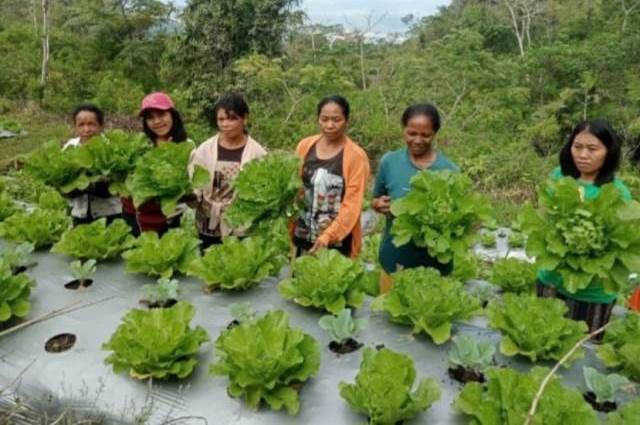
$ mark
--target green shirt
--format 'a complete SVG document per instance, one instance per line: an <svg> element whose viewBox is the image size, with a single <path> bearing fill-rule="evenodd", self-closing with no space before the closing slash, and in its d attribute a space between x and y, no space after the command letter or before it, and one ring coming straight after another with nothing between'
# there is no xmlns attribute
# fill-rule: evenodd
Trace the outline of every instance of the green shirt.
<svg viewBox="0 0 640 425"><path fill-rule="evenodd" d="M372 195L376 198L386 194L393 200L403 197L410 189L410 181L413 176L422 170L411 161L407 148L402 148L385 154L381 160ZM394 216L388 215L386 219L386 224L380 248L379 259L384 270L388 273L396 272L396 268L399 264L405 268L412 268L421 266L437 268L441 273L446 274L451 272L452 264L441 264L436 259L429 256L425 248L421 248L410 242L397 248L392 242L390 231ZM452 170L459 171L458 167L443 154L438 151L435 161L427 168L432 171Z"/></svg>
<svg viewBox="0 0 640 425"><path fill-rule="evenodd" d="M601 283L594 282L585 289L572 293L568 292L564 287L561 275L555 271L545 270L538 270L537 279L543 284L549 286L554 286L563 296L583 302L608 304L612 302L617 298L617 294L605 292ZM590 182L585 182L578 179L578 183L584 188L584 193L585 199L593 199L599 195L601 188ZM624 200L631 201L631 194L628 188L619 179L615 178L613 182L614 186L620 191ZM563 177L561 170L558 166L549 176L553 180L557 180Z"/></svg>

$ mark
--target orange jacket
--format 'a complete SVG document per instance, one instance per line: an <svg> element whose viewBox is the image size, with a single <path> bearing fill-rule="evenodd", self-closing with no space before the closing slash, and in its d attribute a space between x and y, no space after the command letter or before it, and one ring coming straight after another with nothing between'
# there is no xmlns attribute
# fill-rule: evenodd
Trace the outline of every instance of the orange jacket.
<svg viewBox="0 0 640 425"><path fill-rule="evenodd" d="M362 237L360 220L364 197L370 172L369 160L365 151L348 137L343 152L343 176L345 183L345 193L337 216L317 239L329 244L340 242L352 233L351 257L356 257L359 253L362 241ZM296 155L304 160L313 145L320 139L321 135L314 135L300 141L295 151Z"/></svg>
<svg viewBox="0 0 640 425"><path fill-rule="evenodd" d="M636 311L640 311L640 288L637 288L632 295L629 301L629 305L631 309Z"/></svg>

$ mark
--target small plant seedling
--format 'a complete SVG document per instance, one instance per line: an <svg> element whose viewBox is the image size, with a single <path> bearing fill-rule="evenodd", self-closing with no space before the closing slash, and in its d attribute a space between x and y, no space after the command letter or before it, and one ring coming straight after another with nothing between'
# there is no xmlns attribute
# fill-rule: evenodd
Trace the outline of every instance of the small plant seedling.
<svg viewBox="0 0 640 425"><path fill-rule="evenodd" d="M90 286L92 282L92 277L95 273L96 269L96 259L90 259L83 262L79 260L70 263L70 268L72 276L75 279L64 286L70 289L76 289L81 286L86 287Z"/></svg>
<svg viewBox="0 0 640 425"><path fill-rule="evenodd" d="M515 231L512 231L509 235L508 240L508 244L510 248L520 248L524 247L525 241L525 237L523 233Z"/></svg>
<svg viewBox="0 0 640 425"><path fill-rule="evenodd" d="M588 391L585 395L585 399L590 402L595 409L601 411L610 411L616 409L615 398L617 393L621 391L626 386L631 382L625 377L618 374L605 374L599 373L596 369L585 366L583 369L583 374Z"/></svg>
<svg viewBox="0 0 640 425"><path fill-rule="evenodd" d="M342 354L355 351L363 345L354 339L360 331L366 327L367 319L353 319L350 308L341 310L337 316L329 315L323 316L319 321L319 326L328 332L332 340L329 346L332 351Z"/></svg>
<svg viewBox="0 0 640 425"><path fill-rule="evenodd" d="M462 382L475 381L484 382L484 377L483 372L487 367L491 365L495 351L495 345L490 342L486 341L479 342L469 336L463 335L458 335L453 338L454 345L449 354L449 362L450 366L449 373L453 378Z"/></svg>
<svg viewBox="0 0 640 425"><path fill-rule="evenodd" d="M170 307L176 303L180 294L179 281L175 279L159 278L156 284L148 284L143 286L142 289L144 291L145 297L143 301L151 308L160 307Z"/></svg>
<svg viewBox="0 0 640 425"><path fill-rule="evenodd" d="M35 264L30 258L30 254L34 251L34 245L28 242L15 245L16 246L6 247L2 253L2 257L10 266L13 273L16 274L23 272L29 267Z"/></svg>
<svg viewBox="0 0 640 425"><path fill-rule="evenodd" d="M479 285L470 290L470 293L479 300L483 308L485 308L491 300L497 297L497 295L492 287L487 285Z"/></svg>
<svg viewBox="0 0 640 425"><path fill-rule="evenodd" d="M497 243L495 234L492 232L484 232L481 236L480 240L481 244L484 248L495 248Z"/></svg>
<svg viewBox="0 0 640 425"><path fill-rule="evenodd" d="M235 320L231 323L237 324L250 321L255 318L256 314L252 307L250 303L246 302L241 303L235 303L230 305L229 307L231 315Z"/></svg>

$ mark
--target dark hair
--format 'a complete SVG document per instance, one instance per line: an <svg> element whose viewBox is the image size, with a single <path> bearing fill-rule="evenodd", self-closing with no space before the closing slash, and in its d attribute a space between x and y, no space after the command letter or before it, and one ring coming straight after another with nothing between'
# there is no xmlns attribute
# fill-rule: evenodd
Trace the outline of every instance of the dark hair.
<svg viewBox="0 0 640 425"><path fill-rule="evenodd" d="M615 173L619 166L621 155L621 150L619 138L606 120L587 120L580 123L575 127L571 135L560 152L559 156L561 169L564 176L570 176L576 178L580 178L580 173L576 166L571 153L571 148L577 135L585 131L591 134L597 138L604 144L607 149L607 153L603 164L599 171L594 183L597 186L612 182L614 179Z"/></svg>
<svg viewBox="0 0 640 425"><path fill-rule="evenodd" d="M246 118L250 112L249 106L242 95L238 93L227 93L219 99L216 102L213 107L212 123L214 128L218 129L217 122L217 117L218 111L222 109L229 114L231 113L241 118ZM245 126L244 133L248 135L248 130Z"/></svg>
<svg viewBox="0 0 640 425"><path fill-rule="evenodd" d="M77 105L72 114L74 125L78 114L82 112L90 112L95 115L98 122L101 126L104 125L104 112L100 108L93 104L87 103L83 104Z"/></svg>
<svg viewBox="0 0 640 425"><path fill-rule="evenodd" d="M172 127L169 133L170 140L175 143L183 142L187 140L187 133L182 120L181 116L178 111L173 108L168 110L172 117ZM155 109L151 108L143 111L142 115L143 121L143 130L149 139L155 143L157 136L148 126L146 122L150 112Z"/></svg>
<svg viewBox="0 0 640 425"><path fill-rule="evenodd" d="M438 132L441 126L441 121L439 113L437 109L433 104L427 103L420 103L414 104L406 108L402 115L401 120L402 126L406 127L410 119L417 116L424 116L428 117L431 121L435 132Z"/></svg>
<svg viewBox="0 0 640 425"><path fill-rule="evenodd" d="M341 109L343 115L347 121L349 120L350 108L348 101L342 96L338 95L330 95L321 99L317 106L317 116L319 117L321 113L322 108L326 105L330 103L334 103L338 105Z"/></svg>

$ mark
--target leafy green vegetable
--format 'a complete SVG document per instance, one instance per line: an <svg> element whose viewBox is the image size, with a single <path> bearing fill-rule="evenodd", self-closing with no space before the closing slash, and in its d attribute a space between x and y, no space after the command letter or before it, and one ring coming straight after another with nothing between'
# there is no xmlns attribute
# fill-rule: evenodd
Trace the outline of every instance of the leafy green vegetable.
<svg viewBox="0 0 640 425"><path fill-rule="evenodd" d="M239 322L243 322L252 320L255 318L256 314L252 307L250 303L246 302L242 303L234 303L229 306L229 309L232 317Z"/></svg>
<svg viewBox="0 0 640 425"><path fill-rule="evenodd" d="M481 261L478 256L469 251L465 256L456 256L453 265L453 270L450 276L451 277L462 282L466 282L475 278L480 278L483 272L483 267Z"/></svg>
<svg viewBox="0 0 640 425"><path fill-rule="evenodd" d="M621 292L628 283L629 273L640 271L640 233L636 231L640 225L640 204L634 201L625 203L619 190L612 184L603 185L598 197L591 199L584 199L583 188L572 178L567 177L550 183L539 191L539 201L541 208L538 212L530 205L525 206L521 214L522 228L528 237L526 251L528 255L536 258L536 264L541 268L559 273L563 280L564 287L572 293L585 288L595 282L601 282L607 292Z"/></svg>
<svg viewBox="0 0 640 425"><path fill-rule="evenodd" d="M608 375L599 373L596 369L585 366L583 368L583 375L588 389L596 396L596 400L598 403L613 402L617 393L625 386L629 384L629 380L621 375L615 374L610 374Z"/></svg>
<svg viewBox="0 0 640 425"><path fill-rule="evenodd" d="M228 394L233 397L243 397L247 404L254 409L258 407L261 401L266 402L274 410L285 408L289 414L297 414L299 407L298 393L291 385L306 381L318 372L320 363L320 355L318 343L310 336L298 329L290 328L287 314L282 311L270 311L260 318L243 322L229 330L223 330L215 343L217 362L212 365L210 370L213 375L226 375L229 379Z"/></svg>
<svg viewBox="0 0 640 425"><path fill-rule="evenodd" d="M454 345L449 353L449 364L456 366L461 366L464 368L481 372L491 365L495 351L495 345L488 341L479 342L467 335L457 335L452 338Z"/></svg>
<svg viewBox="0 0 640 425"><path fill-rule="evenodd" d="M270 242L258 236L253 236L240 239L233 237L225 237L222 244L213 245L207 249L202 257L193 261L188 270L188 275L194 275L203 280L209 289L221 288L227 290L244 290L249 289L257 285L266 278L278 274L286 260Z"/></svg>
<svg viewBox="0 0 640 425"><path fill-rule="evenodd" d="M23 267L27 267L35 263L30 259L30 255L34 250L34 245L30 243L10 244L5 243L2 250L1 259L8 264L11 268L13 270Z"/></svg>
<svg viewBox="0 0 640 425"><path fill-rule="evenodd" d="M418 383L417 388L413 390L416 379L416 372L413 361L409 356L392 351L386 348L376 351L370 348L365 348L363 355L363 359L354 384L339 382L340 394L354 410L369 417L369 425L392 425L412 418L422 411L426 410L436 401L440 399L441 392L436 380L431 378L422 380Z"/></svg>
<svg viewBox="0 0 640 425"><path fill-rule="evenodd" d="M339 312L336 316L330 315L326 315L320 318L319 322L319 326L328 332L334 342L341 342L350 338L355 338L360 331L366 327L367 321L366 319L352 319L351 309L346 308Z"/></svg>
<svg viewBox="0 0 640 425"><path fill-rule="evenodd" d="M301 185L299 174L300 160L292 156L274 153L257 160L251 161L244 166L233 182L234 192L234 201L225 214L226 221L234 228L251 227L261 221L283 217L292 217L296 211L296 201Z"/></svg>
<svg viewBox="0 0 640 425"><path fill-rule="evenodd" d="M90 259L83 262L79 260L70 263L70 268L72 276L77 280L83 281L88 280L95 274L96 268L96 259Z"/></svg>
<svg viewBox="0 0 640 425"><path fill-rule="evenodd" d="M356 307L361 306L364 299L364 293L362 289L362 283L365 273L362 264L345 257L335 250L327 249L319 252L318 255L298 257L293 264L293 277L282 281L278 286L280 293L283 297L306 307L311 306L324 309L333 314L337 314L347 306Z"/></svg>
<svg viewBox="0 0 640 425"><path fill-rule="evenodd" d="M120 325L107 343L103 344L102 348L113 352L105 360L106 364L111 364L115 373L127 372L136 379L164 379L172 377L185 378L191 374L198 362L197 355L201 344L209 340L207 333L202 327L198 326L193 330L188 326L195 313L195 307L187 302L181 301L171 307L164 309L141 310L135 309L128 312Z"/></svg>
<svg viewBox="0 0 640 425"><path fill-rule="evenodd" d="M608 416L607 425L637 425L640 421L640 400L636 400L626 404L620 409L614 412L609 413Z"/></svg>
<svg viewBox="0 0 640 425"><path fill-rule="evenodd" d="M77 189L82 190L86 189L92 181L86 171L91 165L92 160L88 151L84 149L68 149L62 150L61 146L56 142L49 142L28 156L25 166L25 171L35 178L46 184L59 190L63 193L67 193Z"/></svg>
<svg viewBox="0 0 640 425"><path fill-rule="evenodd" d="M500 331L503 336L500 346L501 352L507 356L512 356L519 354L527 357L534 362L540 359L547 360L560 360L580 339L586 335L587 329L586 323L565 318L567 308L563 301L550 298L538 298L533 295L518 295L505 293L502 302L495 300L490 303L487 310L487 316L491 327ZM584 352L580 349L563 365L567 366L574 360L582 356Z"/></svg>
<svg viewBox="0 0 640 425"><path fill-rule="evenodd" d="M485 373L488 379L486 385L475 382L467 383L454 403L456 409L472 417L471 423L479 425L522 425L525 421L533 399L542 381L548 372L546 368L535 367L526 373L520 373L510 368L489 368ZM595 425L599 423L596 414L578 391L563 387L559 378L553 377L543 393L531 425Z"/></svg>
<svg viewBox="0 0 640 425"><path fill-rule="evenodd" d="M200 242L194 234L181 228L168 230L161 238L156 232L143 232L135 241L132 248L122 254L126 264L126 272L131 273L141 273L151 276L157 276L169 278L178 272L186 274L189 266L199 255L199 246Z"/></svg>
<svg viewBox="0 0 640 425"><path fill-rule="evenodd" d="M446 171L436 172L425 170L411 178L411 190L403 197L393 202L391 206L391 211L395 217L391 230L394 245L401 246L411 241L420 247L426 247L429 254L443 264L448 263L458 256L464 256L477 238L477 228L490 214L489 203L473 190L471 180L466 175Z"/></svg>
<svg viewBox="0 0 640 425"><path fill-rule="evenodd" d="M497 242L496 235L492 232L485 232L481 234L480 241L481 245L485 248L495 248L497 244Z"/></svg>
<svg viewBox="0 0 640 425"><path fill-rule="evenodd" d="M607 367L620 368L623 374L636 381L640 381L640 314L630 311L622 318L614 317L610 326L605 332L603 340L603 344L598 347L597 351L597 355Z"/></svg>
<svg viewBox="0 0 640 425"><path fill-rule="evenodd" d="M135 169L126 180L126 187L131 196L136 207L148 200L155 199L160 203L163 214L168 215L174 212L180 198L205 185L209 184L210 180L209 172L205 169L196 165L191 180L187 171L191 151L196 147L191 141L181 143L163 143L146 153L137 160Z"/></svg>
<svg viewBox="0 0 640 425"><path fill-rule="evenodd" d="M30 310L30 304L29 299L31 288L35 283L27 274L21 273L14 275L11 269L11 265L3 259L0 259L0 323L5 322L15 316L21 318L26 316Z"/></svg>
<svg viewBox="0 0 640 425"><path fill-rule="evenodd" d="M94 259L98 261L113 259L117 257L124 251L132 246L135 238L130 233L130 228L124 220L120 219L115 220L107 226L105 217L91 223L79 225L66 231L58 242L52 247L51 252L60 253L79 259Z"/></svg>
<svg viewBox="0 0 640 425"><path fill-rule="evenodd" d="M535 287L537 269L535 265L526 261L513 258L497 259L492 268L491 273L490 282L498 286L505 292L521 293L532 292Z"/></svg>
<svg viewBox="0 0 640 425"><path fill-rule="evenodd" d="M19 210L19 207L15 203L15 201L11 198L9 194L2 192L0 195L0 222L6 219Z"/></svg>
<svg viewBox="0 0 640 425"><path fill-rule="evenodd" d="M128 195L124 183L128 175L133 172L135 168L136 160L152 147L143 133L129 133L119 130L112 130L91 139L80 149L86 149L91 157L92 162L88 173L94 177L105 178L110 182L110 193Z"/></svg>
<svg viewBox="0 0 640 425"><path fill-rule="evenodd" d="M382 233L377 233L372 235L369 235L363 238L363 242L361 251L359 255L359 258L366 263L375 265L379 264L379 254L380 246L382 239Z"/></svg>
<svg viewBox="0 0 640 425"><path fill-rule="evenodd" d="M452 322L458 320L466 320L480 310L479 301L467 293L460 282L448 277L442 277L435 269L419 267L398 271L392 275L394 283L392 291L377 298L372 305L373 310L385 310L393 322L411 325L415 334L423 332L430 336L435 344L441 344L447 341L451 336Z"/></svg>
<svg viewBox="0 0 640 425"><path fill-rule="evenodd" d="M514 231L513 231L509 234L508 239L508 244L510 248L521 248L525 246L525 242L526 242L524 234L520 232Z"/></svg>
<svg viewBox="0 0 640 425"><path fill-rule="evenodd" d="M142 289L144 293L144 300L151 304L163 304L170 300L177 300L180 293L179 283L178 280L165 278L161 278L154 284L149 284L143 285Z"/></svg>
<svg viewBox="0 0 640 425"><path fill-rule="evenodd" d="M21 211L16 213L0 224L0 235L6 239L17 242L29 242L33 244L36 249L42 248L51 245L59 240L66 229L71 225L71 221L65 211L37 208L30 212Z"/></svg>
<svg viewBox="0 0 640 425"><path fill-rule="evenodd" d="M13 200L22 203L37 204L43 193L58 193L55 189L46 185L24 170L13 170L4 175L0 176L0 191L7 194Z"/></svg>

